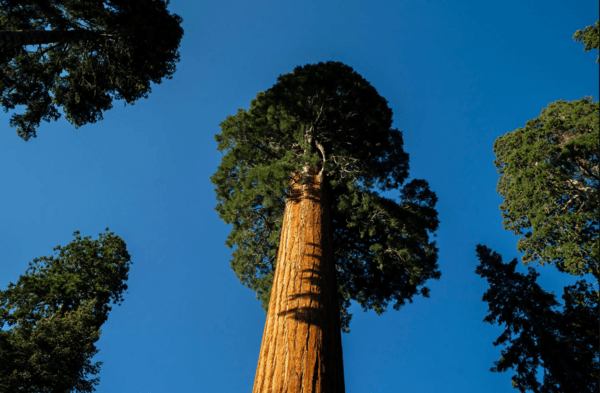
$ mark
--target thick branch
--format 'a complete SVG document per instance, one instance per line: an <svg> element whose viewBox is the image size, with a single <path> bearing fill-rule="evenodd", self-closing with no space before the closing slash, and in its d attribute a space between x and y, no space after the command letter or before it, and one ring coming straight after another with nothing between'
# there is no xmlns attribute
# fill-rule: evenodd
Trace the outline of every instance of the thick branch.
<svg viewBox="0 0 600 393"><path fill-rule="evenodd" d="M325 150L322 144L315 138L315 144L321 153L322 155L322 159L323 165L320 172L319 171L319 176L321 176L322 175L325 168L326 158Z"/></svg>

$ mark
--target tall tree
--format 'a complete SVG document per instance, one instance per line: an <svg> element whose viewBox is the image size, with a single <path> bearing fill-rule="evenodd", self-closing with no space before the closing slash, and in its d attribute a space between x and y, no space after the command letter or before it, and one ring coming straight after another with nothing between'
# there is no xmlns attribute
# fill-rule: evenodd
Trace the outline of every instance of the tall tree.
<svg viewBox="0 0 600 393"><path fill-rule="evenodd" d="M340 328L347 332L351 315L347 312L351 300L380 314L391 302L396 310L419 294L428 296L427 280L440 278L437 262L437 249L430 236L438 227L435 196L425 180L413 180L407 184L409 160L403 149L402 132L392 128L392 111L373 87L350 67L336 61L296 67L292 73L281 75L275 85L252 100L249 111L241 109L221 123L221 134L216 135L219 150L225 153L220 166L211 179L216 186L219 216L233 227L226 244L234 248L230 265L242 283L256 291L268 313L253 391L344 392Z"/></svg>
<svg viewBox="0 0 600 393"><path fill-rule="evenodd" d="M488 280L491 286L482 299L489 303L490 314L483 321L506 325L506 330L494 343L508 346L492 371L502 372L512 367L518 373L512 378L513 385L521 391L546 392L597 392L599 376L598 335L599 224L598 217L600 203L598 194L600 157L599 132L599 104L590 96L570 103L560 100L543 109L540 116L527 122L525 126L498 138L494 144L495 164L500 175L497 189L504 201L500 207L505 227L521 237L517 244L524 263L554 264L559 271L582 277L588 275L594 276L592 285L582 280L564 290L562 311L553 294L543 291L535 281L539 275L531 266L527 275L515 272L516 259L506 266L498 255L484 246L476 247L480 262L476 272ZM583 40L587 51L598 46L598 23L574 34L575 41ZM538 375L538 367L543 367L543 378Z"/></svg>
<svg viewBox="0 0 600 393"><path fill-rule="evenodd" d="M598 342L600 338L598 331L598 297L592 295L593 289L585 280L578 281L575 285L565 287L563 298L564 304L562 310L554 295L543 290L535 281L539 275L532 267L528 267L528 274L519 273L514 270L518 262L516 258L507 264L503 263L500 255L486 247L479 245L476 250L480 262L475 272L487 280L490 286L482 298L489 304L489 313L483 321L493 324L505 325L505 330L493 344L507 346L502 351L502 355L490 371L503 372L513 367L517 373L512 378L512 385L521 392L525 391L555 393L572 392L597 392L600 371ZM538 376L540 366L543 370L543 377Z"/></svg>
<svg viewBox="0 0 600 393"><path fill-rule="evenodd" d="M76 127L101 120L103 112L112 108L113 100L124 100L125 104L132 104L141 97L146 98L151 91L151 83L161 83L163 78L171 79L179 59L178 49L183 33L181 17L166 10L169 1L157 0L0 0L0 90L1 104L5 111L13 110L18 106L24 106L24 113L12 115L10 123L24 140L34 137L41 120L50 121L60 118L59 107L63 110L67 120Z"/></svg>
<svg viewBox="0 0 600 393"><path fill-rule="evenodd" d="M503 218L504 227L521 236L516 247L523 254L523 263L555 264L559 270L576 275L593 274L598 280L599 242L599 198L598 189L600 177L599 122L599 103L588 97L572 102L558 101L543 109L540 116L527 122L525 126L498 138L494 144L495 164L500 175L497 189L504 201L500 207Z"/></svg>
<svg viewBox="0 0 600 393"><path fill-rule="evenodd" d="M0 392L93 392L100 378L88 378L99 373L101 362L92 362L92 358L98 351L94 345L99 338L101 325L107 320L111 304L120 304L127 286L130 258L123 240L111 232L100 234L99 239L83 238L75 231L75 240L65 247L56 246L56 256L36 258L16 284L10 284L6 290L0 292Z"/></svg>

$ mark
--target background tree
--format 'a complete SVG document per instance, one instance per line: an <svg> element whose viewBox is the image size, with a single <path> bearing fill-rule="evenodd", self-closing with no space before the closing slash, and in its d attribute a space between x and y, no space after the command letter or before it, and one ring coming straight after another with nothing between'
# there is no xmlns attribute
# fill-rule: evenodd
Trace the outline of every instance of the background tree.
<svg viewBox="0 0 600 393"><path fill-rule="evenodd" d="M0 292L0 391L45 392L93 392L100 378L88 378L99 373L101 362L92 362L92 358L98 351L94 345L101 333L100 328L107 319L112 304L121 304L131 261L123 240L111 232L100 234L98 241L87 237L83 238L75 231L75 240L65 247L56 246L57 256L36 258L16 284L10 284L6 290Z"/></svg>
<svg viewBox="0 0 600 393"><path fill-rule="evenodd" d="M598 210L599 205L598 188L600 176L599 169L599 104L587 97L581 100L571 102L557 101L544 109L538 118L528 121L525 128L520 128L497 139L494 145L495 163L500 175L497 189L504 201L500 207L503 218L504 227L521 236L516 247L523 255L523 263L555 264L559 270L577 275L592 274L598 278L599 242Z"/></svg>
<svg viewBox="0 0 600 393"><path fill-rule="evenodd" d="M600 203L598 194L600 157L599 132L599 104L590 96L570 103L560 100L543 109L540 116L527 122L525 126L498 138L494 144L495 164L500 175L497 190L504 201L500 207L505 228L521 236L516 247L522 254L523 263L555 264L559 271L578 276L592 275L595 281L589 285L584 279L564 289L562 311L553 294L543 291L535 281L539 275L531 266L527 275L515 272L516 259L507 265L503 264L499 255L484 246L476 246L480 263L475 272L488 280L490 287L482 299L489 304L490 313L483 321L506 325L506 330L493 344L507 346L491 371L502 372L512 367L517 373L512 379L513 385L522 392L529 390L536 392L597 392L599 379L598 334L599 225L598 216ZM598 47L598 23L574 34L575 39L584 41L586 50ZM539 377L537 369L541 366L544 371L543 377Z"/></svg>
<svg viewBox="0 0 600 393"><path fill-rule="evenodd" d="M364 308L382 313L391 302L397 310L416 294L429 295L425 280L440 277L437 262L437 249L428 236L437 229L436 197L425 180L414 180L405 185L409 167L408 155L403 150L402 133L392 127L392 112L387 103L370 84L348 66L334 61L296 68L292 73L280 76L276 85L252 100L249 111L241 109L221 123L222 134L216 135L219 150L225 152L221 164L211 180L216 186L219 216L233 227L226 244L235 248L230 265L242 283L256 291L268 313L255 390L261 392L261 363L271 339L275 348L276 320L287 317L328 330L333 325L330 340L339 341L339 349L332 349L333 369L341 369L341 346L340 327L348 332L350 300L354 300ZM278 285L297 289L298 293L271 295L277 274L282 275ZM313 300L321 305L334 300L334 306L315 317L309 317L314 311L309 304ZM323 391L343 391L343 377L325 385ZM302 265L309 266L292 273L283 273ZM299 358L310 357L306 352L293 355ZM304 288L304 279L311 284Z"/></svg>
<svg viewBox="0 0 600 393"><path fill-rule="evenodd" d="M502 263L501 255L480 244L477 248L477 254L480 262L475 272L487 280L490 287L483 296L483 300L489 303L489 313L483 321L493 324L504 325L506 329L493 344L506 346L500 359L494 363L493 372L504 372L510 368L516 369L517 373L512 378L513 387L522 391L557 393L571 391L597 393L600 372L598 342L600 338L598 331L598 297L592 295L592 287L584 280L578 281L575 285L565 287L563 298L564 304L562 310L553 293L546 292L535 282L539 274L532 268L528 267L528 274L522 274L514 271L518 262L516 258L507 264ZM538 378L538 367L543 367L543 378Z"/></svg>
<svg viewBox="0 0 600 393"><path fill-rule="evenodd" d="M56 0L0 0L0 84L1 104L5 111L12 110L22 105L25 113L12 115L10 123L24 140L34 137L41 120L57 120L61 115L58 108L62 108L66 117L76 128L102 119L102 113L112 108L113 99L124 100L127 105L151 93L151 82L160 83L163 78L170 79L175 71L179 56L178 48L183 34L180 17L167 11L168 0L98 0L88 1Z"/></svg>

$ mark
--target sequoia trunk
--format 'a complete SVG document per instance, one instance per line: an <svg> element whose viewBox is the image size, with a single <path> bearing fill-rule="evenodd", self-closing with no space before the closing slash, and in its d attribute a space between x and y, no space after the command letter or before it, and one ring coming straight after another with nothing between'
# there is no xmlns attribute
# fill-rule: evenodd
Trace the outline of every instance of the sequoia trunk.
<svg viewBox="0 0 600 393"><path fill-rule="evenodd" d="M253 393L274 392L301 393L336 393L345 391L344 382L339 310L332 245L332 236L326 185L323 178L314 169L308 169L303 182L298 175L291 187L291 195L286 204L274 280L270 300L254 386Z"/></svg>
<svg viewBox="0 0 600 393"><path fill-rule="evenodd" d="M0 31L0 47L9 47L57 43L72 42L96 39L104 35L96 32L84 30L68 30L62 31L40 30L32 30L30 31Z"/></svg>

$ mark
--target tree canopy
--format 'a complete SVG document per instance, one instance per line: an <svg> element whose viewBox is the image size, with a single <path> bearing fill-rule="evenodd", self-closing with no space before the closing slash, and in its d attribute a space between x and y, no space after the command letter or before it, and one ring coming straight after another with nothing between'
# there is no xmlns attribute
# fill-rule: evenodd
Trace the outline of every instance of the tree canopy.
<svg viewBox="0 0 600 393"><path fill-rule="evenodd" d="M151 83L161 83L163 78L170 79L175 71L179 56L178 48L183 35L182 18L167 11L168 0L97 0L84 2L68 0L0 0L0 102L6 112L24 107L24 113L14 113L9 123L16 128L18 135L25 140L36 136L36 129L42 121L57 120L61 115L59 108L63 111L67 120L76 127L102 120L103 112L112 108L113 100L124 100L125 104L132 104L140 98L147 98L151 90Z"/></svg>
<svg viewBox="0 0 600 393"><path fill-rule="evenodd" d="M599 103L587 98L570 102L560 100L543 109L540 116L527 122L525 126L498 138L494 144L495 164L500 175L497 189L504 201L500 207L504 221L504 227L521 236L516 247L523 253L523 261L554 264L562 271L577 275L594 274L598 279L599 241L599 200L598 189L600 176L599 126Z"/></svg>
<svg viewBox="0 0 600 393"><path fill-rule="evenodd" d="M503 372L512 367L517 374L512 377L513 385L522 392L562 392L566 391L597 392L600 371L598 345L599 260L598 213L600 204L598 192L599 175L599 104L590 97L585 98L570 102L560 100L543 109L540 116L527 122L525 126L498 138L494 144L495 164L500 175L497 190L504 200L500 208L504 221L504 227L521 236L517 244L524 263L555 264L559 271L582 277L591 274L595 278L590 285L584 279L564 288L562 309L553 293L546 292L535 282L539 274L530 266L526 275L516 272L517 259L504 265L500 256L485 246L476 246L480 263L475 272L488 280L490 287L482 299L489 303L489 314L483 321L505 325L506 329L494 344L507 346L491 371ZM598 47L598 23L574 34L575 39L584 41L586 50Z"/></svg>
<svg viewBox="0 0 600 393"><path fill-rule="evenodd" d="M598 296L593 296L593 287L584 280L580 280L574 285L565 287L562 298L564 302L562 310L553 293L546 292L535 282L539 274L529 266L527 274L518 273L515 269L518 262L516 258L507 264L503 263L500 255L486 247L479 245L476 250L480 262L475 272L487 280L490 286L482 298L489 304L489 313L483 321L493 324L504 325L506 329L493 344L506 346L499 361L494 362L493 372L503 372L512 367L517 372L512 378L513 386L521 391L560 393L567 391L588 392L597 392L600 371L598 342L600 338L598 332ZM538 367L543 367L543 377L539 378Z"/></svg>
<svg viewBox="0 0 600 393"><path fill-rule="evenodd" d="M221 133L215 136L219 150L225 153L217 172L210 179L216 187L218 204L216 209L223 220L234 225L226 243L230 247L236 247L232 254L231 266L242 283L256 291L264 308L268 307L286 198L294 175L309 166L323 172L328 190L333 231L334 252L343 329L348 332L350 299L357 301L363 308L382 313L391 302L396 310L417 294L428 295L428 289L424 284L427 279L440 277L437 262L437 248L429 236L437 229L439 223L435 206L438 199L425 180L413 180L407 183L409 164L408 154L403 150L402 132L392 128L392 112L387 103L370 84L350 67L337 61L296 67L290 74L281 75L275 85L252 100L249 110L241 109L221 123Z"/></svg>
<svg viewBox="0 0 600 393"><path fill-rule="evenodd" d="M126 283L131 262L123 240L111 232L100 234L99 239L83 238L75 231L75 240L65 247L56 246L56 256L36 258L16 284L10 284L6 290L0 292L0 391L45 392L63 392L67 391L92 392L99 378L88 378L99 373L101 362L92 362L92 358L98 352L94 343L99 339L101 326L107 320L112 304L120 304L127 287Z"/></svg>

